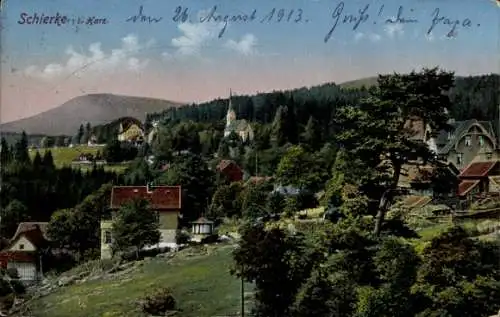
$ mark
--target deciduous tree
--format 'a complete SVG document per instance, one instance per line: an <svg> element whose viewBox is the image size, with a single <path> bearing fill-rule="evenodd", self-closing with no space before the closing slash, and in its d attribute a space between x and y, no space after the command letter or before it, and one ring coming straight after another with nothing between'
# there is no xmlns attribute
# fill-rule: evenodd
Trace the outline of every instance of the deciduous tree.
<svg viewBox="0 0 500 317"><path fill-rule="evenodd" d="M153 245L159 242L161 235L159 231L159 223L157 214L148 207L148 202L144 200L134 200L129 203L122 206L117 213L113 223L112 232L113 239L112 246L115 251L125 251L132 247L134 248L138 257L139 252L144 246Z"/></svg>

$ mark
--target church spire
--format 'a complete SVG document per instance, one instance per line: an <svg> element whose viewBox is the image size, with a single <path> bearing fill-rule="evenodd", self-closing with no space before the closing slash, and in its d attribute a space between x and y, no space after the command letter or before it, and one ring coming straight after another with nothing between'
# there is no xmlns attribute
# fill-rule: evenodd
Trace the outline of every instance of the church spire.
<svg viewBox="0 0 500 317"><path fill-rule="evenodd" d="M232 101L232 90L230 89L228 106L226 118L226 127L229 127L236 119L236 114L234 108L233 110Z"/></svg>

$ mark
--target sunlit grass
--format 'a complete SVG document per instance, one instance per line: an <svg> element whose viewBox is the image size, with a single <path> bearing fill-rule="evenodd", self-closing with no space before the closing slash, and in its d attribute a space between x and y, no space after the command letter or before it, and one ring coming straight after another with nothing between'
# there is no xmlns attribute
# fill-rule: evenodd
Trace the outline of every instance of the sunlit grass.
<svg viewBox="0 0 500 317"><path fill-rule="evenodd" d="M52 294L36 301L33 311L37 312L37 317L79 317L124 316L130 317L143 316L138 307L137 301L148 292L157 287L167 287L171 288L181 310L176 316L183 317L220 316L233 314L238 312L240 308L240 281L228 273L232 263L231 254L232 246L228 245L212 249L208 255L182 256L169 262L160 258L155 258L146 263L138 272L127 274L125 279L92 281L63 288ZM246 286L249 291L251 286Z"/></svg>

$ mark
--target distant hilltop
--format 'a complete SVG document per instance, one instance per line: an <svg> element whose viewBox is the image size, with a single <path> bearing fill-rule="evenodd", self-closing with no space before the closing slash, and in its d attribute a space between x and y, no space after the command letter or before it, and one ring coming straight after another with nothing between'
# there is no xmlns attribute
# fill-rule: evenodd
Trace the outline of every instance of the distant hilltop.
<svg viewBox="0 0 500 317"><path fill-rule="evenodd" d="M183 105L180 103L166 100L150 98L107 94L89 94L74 98L55 108L27 118L5 123L0 125L1 132L21 132L24 130L28 134L67 135L73 135L78 129L80 125L89 122L94 126L111 122L119 118L126 117L132 117L144 121L146 113L151 113L160 112L168 108Z"/></svg>

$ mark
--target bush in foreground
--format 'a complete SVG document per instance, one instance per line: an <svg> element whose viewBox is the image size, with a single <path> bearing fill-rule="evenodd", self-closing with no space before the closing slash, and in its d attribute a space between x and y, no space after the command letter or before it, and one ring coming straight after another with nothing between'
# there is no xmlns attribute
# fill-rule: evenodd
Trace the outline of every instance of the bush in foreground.
<svg viewBox="0 0 500 317"><path fill-rule="evenodd" d="M148 314L155 315L165 315L169 311L175 310L176 306L176 301L172 294L171 290L168 288L159 288L151 294L146 296L141 302L141 307L142 311Z"/></svg>

